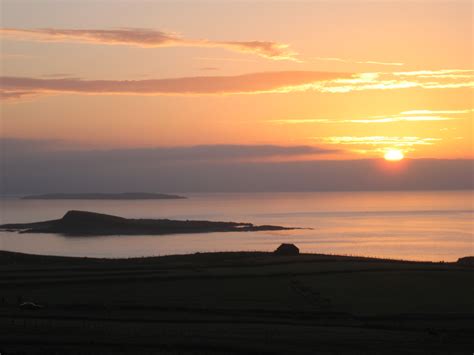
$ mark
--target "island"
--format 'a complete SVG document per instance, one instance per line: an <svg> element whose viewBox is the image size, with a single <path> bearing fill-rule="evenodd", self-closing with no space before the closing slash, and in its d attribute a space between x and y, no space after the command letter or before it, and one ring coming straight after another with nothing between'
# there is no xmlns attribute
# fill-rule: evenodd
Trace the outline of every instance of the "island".
<svg viewBox="0 0 474 355"><path fill-rule="evenodd" d="M256 226L251 223L223 222L196 220L145 219L129 219L116 216L93 212L70 210L61 219L30 223L8 224L0 225L0 230L7 231L15 231L23 233L53 233L72 236L93 236L116 235L157 235L191 233L228 232L236 232L289 230L298 228L292 228L279 226L267 225Z"/></svg>
<svg viewBox="0 0 474 355"><path fill-rule="evenodd" d="M56 193L36 195L30 195L21 197L21 199L30 200L144 200L167 199L186 199L186 197L177 195L157 193L131 192L126 193Z"/></svg>

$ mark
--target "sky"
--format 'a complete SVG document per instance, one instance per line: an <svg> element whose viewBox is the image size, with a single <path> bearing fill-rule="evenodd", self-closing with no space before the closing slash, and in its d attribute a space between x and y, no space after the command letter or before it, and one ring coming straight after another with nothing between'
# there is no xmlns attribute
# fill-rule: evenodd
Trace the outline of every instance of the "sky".
<svg viewBox="0 0 474 355"><path fill-rule="evenodd" d="M472 1L412 0L257 1L33 0L2 0L0 35L2 192L48 192L54 189L84 191L103 189L136 190L142 187L152 190L284 190L470 188L473 175L473 91L474 87ZM391 150L400 151L406 158L399 162L383 162L383 155ZM363 178L371 170L374 178ZM117 182L103 185L115 177ZM236 179L228 177L231 169Z"/></svg>

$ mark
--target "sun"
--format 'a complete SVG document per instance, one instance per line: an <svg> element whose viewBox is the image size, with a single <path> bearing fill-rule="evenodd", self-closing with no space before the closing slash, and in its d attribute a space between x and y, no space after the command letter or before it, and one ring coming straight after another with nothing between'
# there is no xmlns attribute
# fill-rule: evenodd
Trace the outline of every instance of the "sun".
<svg viewBox="0 0 474 355"><path fill-rule="evenodd" d="M384 159L388 161L399 161L403 159L404 157L404 155L402 151L394 149L390 149L389 151L388 149L384 155Z"/></svg>

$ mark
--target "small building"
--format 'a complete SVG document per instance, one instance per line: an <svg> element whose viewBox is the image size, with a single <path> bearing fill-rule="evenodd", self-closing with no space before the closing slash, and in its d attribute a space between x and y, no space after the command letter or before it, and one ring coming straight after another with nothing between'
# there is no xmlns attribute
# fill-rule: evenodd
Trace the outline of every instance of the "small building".
<svg viewBox="0 0 474 355"><path fill-rule="evenodd" d="M297 247L293 244L283 243L274 251L274 254L278 255L282 255L289 256L299 255L299 248Z"/></svg>

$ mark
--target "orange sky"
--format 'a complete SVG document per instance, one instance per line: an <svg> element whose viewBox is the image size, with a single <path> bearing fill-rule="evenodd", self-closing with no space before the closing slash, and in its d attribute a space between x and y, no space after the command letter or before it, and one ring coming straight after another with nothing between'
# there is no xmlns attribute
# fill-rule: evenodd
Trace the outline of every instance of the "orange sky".
<svg viewBox="0 0 474 355"><path fill-rule="evenodd" d="M472 3L468 1L316 1L312 2L276 1L247 2L179 1L85 1L64 2L39 0L34 2L3 0L2 4L1 57L2 92L1 137L30 140L59 140L64 146L76 149L126 148L222 144L304 146L321 147L333 152L308 158L327 159L381 157L387 149L400 149L409 158L474 158L472 130L474 73L472 66Z"/></svg>

